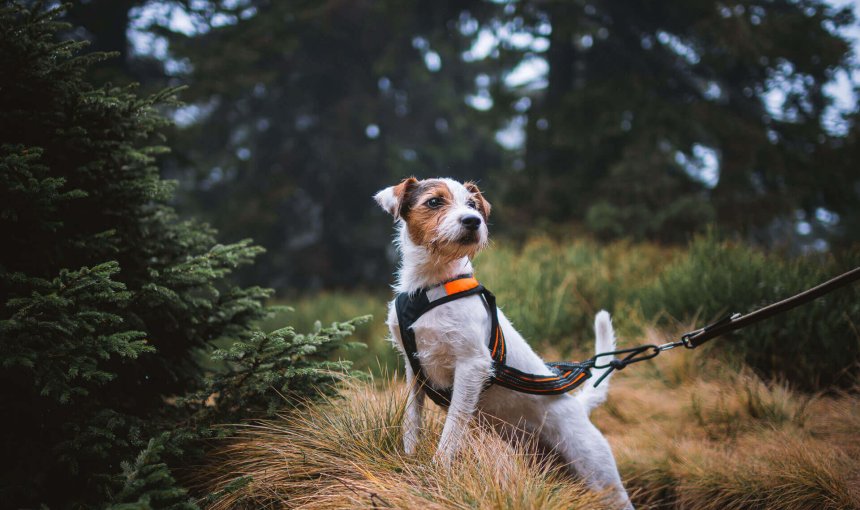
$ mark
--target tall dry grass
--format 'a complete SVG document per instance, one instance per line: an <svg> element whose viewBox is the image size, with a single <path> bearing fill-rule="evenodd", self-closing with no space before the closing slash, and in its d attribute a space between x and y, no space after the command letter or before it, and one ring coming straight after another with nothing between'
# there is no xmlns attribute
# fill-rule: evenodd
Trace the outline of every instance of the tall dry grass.
<svg viewBox="0 0 860 510"><path fill-rule="evenodd" d="M802 393L760 364L756 373L723 353L728 344L715 342L694 351L676 350L616 374L608 401L594 412L593 419L609 440L635 506L648 509L860 509L860 386L827 387L828 393ZM416 456L402 455L400 428L404 400L403 387L383 375L378 382L352 382L337 401L285 411L279 419L243 425L236 436L222 442L208 464L194 473L200 492L212 495L202 503L214 509L239 508L612 508L607 502L532 454L528 445L513 446L480 427L473 427L461 457L448 472L430 462L444 417L438 410L429 412L423 441ZM714 245L726 264L706 263L712 240L697 241L698 252L622 243L605 246L589 241L562 243L538 237L518 249L494 247L475 261L479 277L495 292L509 317L547 359L591 351L593 313L600 308L612 309L622 347L645 343L660 343L700 324L695 312L716 313L699 307L701 278L721 276L719 303L733 304L733 293L745 294L761 278L732 269L734 264L754 273L762 264L747 263L748 250L736 255ZM276 319L295 323L320 317L324 320L374 313L374 324L358 334L371 348L342 354L362 368L375 368L377 374L399 364L384 337L385 295L322 294L297 302L296 313ZM832 329L854 324L858 306L841 296L835 308L844 312L845 321L803 329L808 340L801 355L776 357L774 362L838 367L852 364L850 353L831 363L834 354L813 341ZM796 262L797 283L819 279L811 259ZM688 312L672 314L688 323L658 322L667 302ZM762 330L762 338L774 340L788 327L777 320ZM777 266L767 268L770 283L782 281ZM753 349L757 343L731 339L736 349ZM824 316L811 307L809 324ZM807 387L818 388L818 379L806 377ZM860 338L854 329L849 342Z"/></svg>
<svg viewBox="0 0 860 510"><path fill-rule="evenodd" d="M763 381L748 369L737 370L700 351L667 352L643 370L626 372L614 380L608 403L596 411L593 418L612 443L621 472L635 495L634 501L642 508L719 509L839 509L860 508L860 432L857 413L860 400L856 393L837 396L811 395L794 391L784 383ZM650 329L653 341L663 336Z"/></svg>
<svg viewBox="0 0 860 510"><path fill-rule="evenodd" d="M860 509L860 399L854 393L831 396L799 394L784 384L764 382L747 370L736 372L699 351L665 353L651 365L625 371L613 378L609 401L595 411L593 419L612 444L623 478L637 508L708 509ZM531 452L527 445L513 446L481 427L474 426L461 456L449 472L430 461L444 416L431 403L424 437L416 456L402 454L400 427L405 396L401 384L389 382L382 384L352 382L339 399L317 406L286 411L278 420L249 424L221 446L207 467L196 474L199 487L216 495L207 503L210 508L476 508L497 509L613 508L609 503ZM656 330L647 334L662 337Z"/></svg>
<svg viewBox="0 0 860 510"><path fill-rule="evenodd" d="M428 413L424 438L414 457L402 454L400 427L405 396L402 385L388 384L381 391L366 383L354 383L339 400L316 406L288 411L278 420L248 424L212 455L210 464L196 473L196 483L213 494L204 503L211 509L280 508L329 509L334 508L508 509L561 508L611 508L600 495L588 491L579 483L571 481L555 466L531 453L528 444L516 446L507 443L490 430L474 427L459 459L449 470L434 464L431 459L442 424L442 414L437 411Z"/></svg>

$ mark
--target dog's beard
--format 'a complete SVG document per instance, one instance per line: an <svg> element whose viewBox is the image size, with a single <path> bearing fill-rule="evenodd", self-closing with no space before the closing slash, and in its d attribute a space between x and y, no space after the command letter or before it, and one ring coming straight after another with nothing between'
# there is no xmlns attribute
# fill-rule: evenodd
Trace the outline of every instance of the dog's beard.
<svg viewBox="0 0 860 510"><path fill-rule="evenodd" d="M435 239L429 243L428 250L431 254L441 262L450 262L465 257L472 258L484 247L486 243L482 241L480 235L476 232L470 233L453 240L447 239Z"/></svg>

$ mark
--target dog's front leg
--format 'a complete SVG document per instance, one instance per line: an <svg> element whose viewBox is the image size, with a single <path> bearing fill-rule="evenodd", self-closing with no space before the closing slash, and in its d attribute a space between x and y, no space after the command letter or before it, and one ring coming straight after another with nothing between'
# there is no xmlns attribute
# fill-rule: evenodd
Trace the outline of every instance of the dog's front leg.
<svg viewBox="0 0 860 510"><path fill-rule="evenodd" d="M405 413L402 428L404 448L406 454L414 454L419 437L421 424L425 393L419 386L416 381L410 364L406 363L405 368L408 391Z"/></svg>
<svg viewBox="0 0 860 510"><path fill-rule="evenodd" d="M440 442L434 457L434 461L449 465L459 448L461 441L466 435L469 422L475 413L480 395L487 380L490 376L491 364L490 358L469 358L455 363L453 390L446 421L441 435Z"/></svg>

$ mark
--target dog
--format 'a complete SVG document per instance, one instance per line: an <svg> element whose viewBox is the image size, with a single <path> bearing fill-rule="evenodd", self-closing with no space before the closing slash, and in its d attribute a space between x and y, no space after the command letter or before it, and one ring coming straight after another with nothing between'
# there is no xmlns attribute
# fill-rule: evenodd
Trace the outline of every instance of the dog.
<svg viewBox="0 0 860 510"><path fill-rule="evenodd" d="M501 431L517 429L536 435L542 444L549 445L565 464L595 490L613 493L622 507L633 508L623 486L608 442L588 418L590 410L606 400L608 380L595 389L590 383L575 394L541 395L522 393L496 385L485 386L494 368L487 342L491 329L491 319L481 295L471 295L433 308L418 318L412 326L422 373L430 385L439 388L453 388L448 411L434 460L448 466L457 453L470 422L478 411L492 419L493 425ZM377 193L374 198L381 207L395 218L397 232L395 240L401 258L395 285L395 293L412 293L473 272L471 259L488 244L488 219L492 208L475 183L443 178L420 180L410 177ZM527 373L548 376L554 375L499 309L498 319L506 344L508 365ZM405 453L414 453L419 436L425 392L418 383L408 358L405 369L409 392L402 429ZM614 333L608 312L602 311L595 318L597 352L614 350ZM391 301L387 318L392 342L405 357L395 304ZM602 370L592 370L595 378L602 376Z"/></svg>

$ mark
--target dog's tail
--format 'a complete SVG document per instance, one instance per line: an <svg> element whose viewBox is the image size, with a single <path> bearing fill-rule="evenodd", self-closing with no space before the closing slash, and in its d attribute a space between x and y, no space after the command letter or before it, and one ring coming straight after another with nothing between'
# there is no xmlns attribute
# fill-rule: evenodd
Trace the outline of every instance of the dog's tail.
<svg viewBox="0 0 860 510"><path fill-rule="evenodd" d="M582 403L588 414L595 407L601 404L606 400L608 389L608 384L612 374L604 380L596 389L591 381L597 381L607 369L593 369L591 379L585 383L584 388L576 394L577 399ZM612 325L609 313L602 310L595 316L595 335L596 333L595 352L598 353L615 350L615 334ZM601 364L608 359L600 359Z"/></svg>

